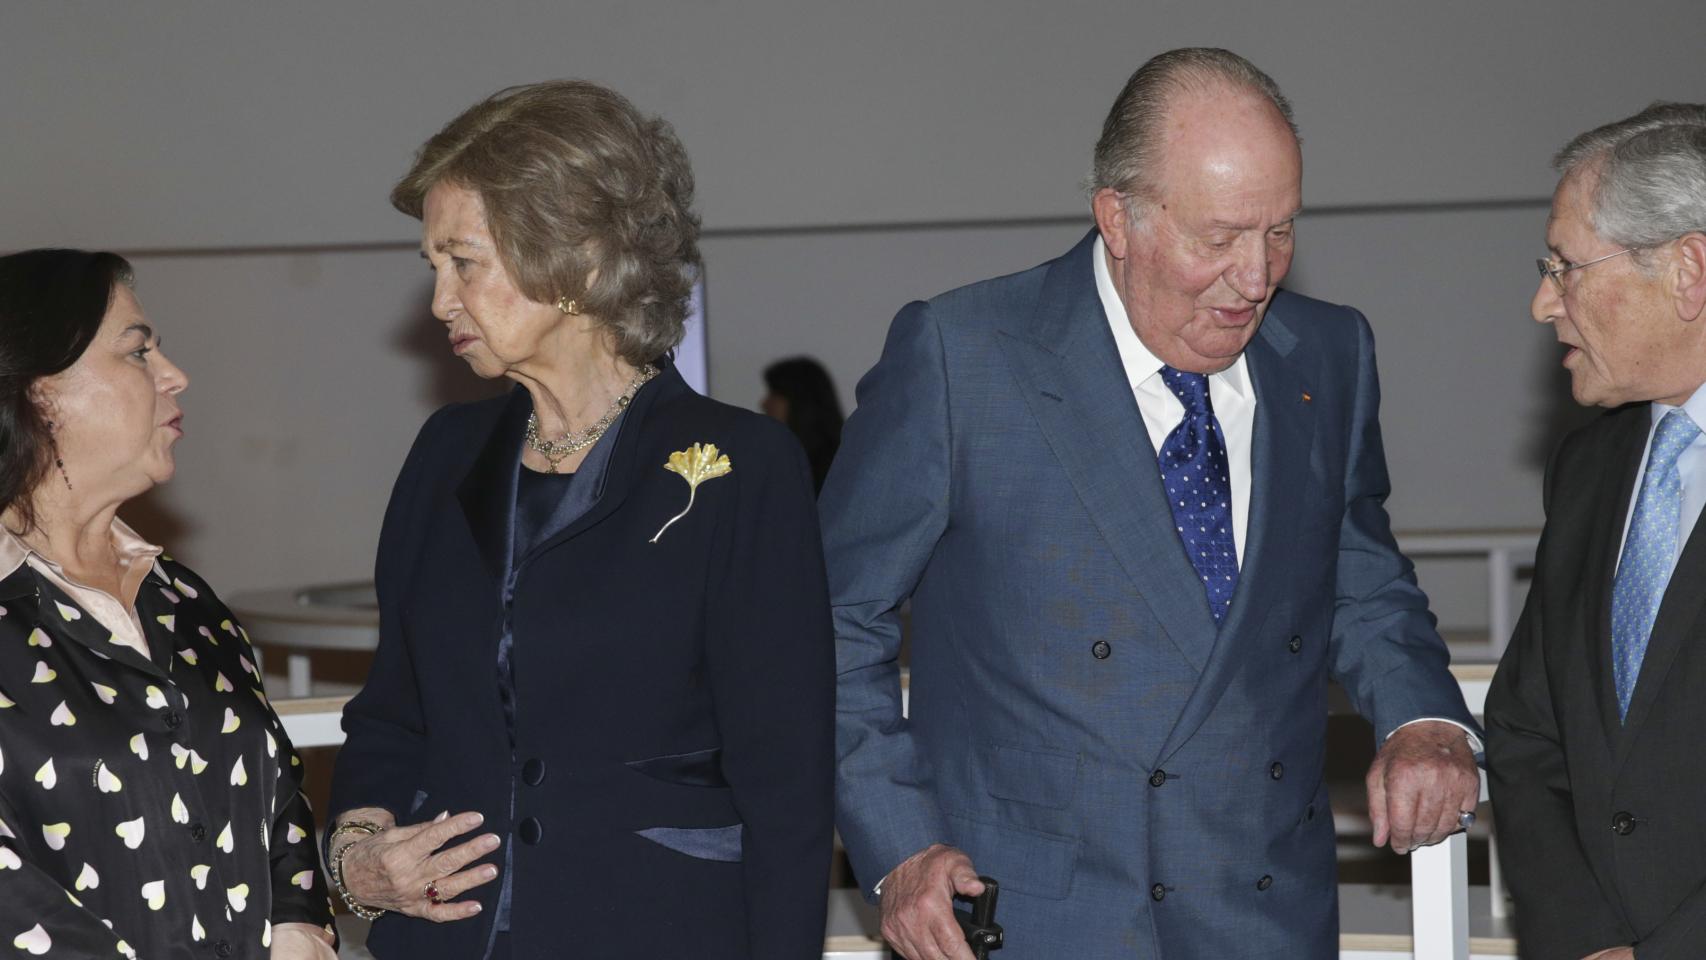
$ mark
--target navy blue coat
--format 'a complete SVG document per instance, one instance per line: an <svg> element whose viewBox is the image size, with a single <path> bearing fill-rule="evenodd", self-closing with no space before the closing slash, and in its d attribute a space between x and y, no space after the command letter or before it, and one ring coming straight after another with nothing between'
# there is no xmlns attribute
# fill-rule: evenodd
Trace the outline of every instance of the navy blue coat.
<svg viewBox="0 0 1706 960"><path fill-rule="evenodd" d="M1177 534L1155 457L1095 288L1092 233L1067 255L1023 273L972 285L902 310L880 361L865 379L821 501L839 653L839 825L856 873L868 888L909 854L937 841L960 847L1001 884L1002 960L1321 958L1338 956L1334 833L1323 774L1328 681L1335 678L1383 739L1402 723L1431 716L1472 724L1409 562L1397 550L1383 505L1389 486L1377 418L1379 396L1371 331L1357 311L1280 291L1245 353L1256 396L1248 544L1230 611L1218 626ZM900 720L897 607L911 598L911 716Z"/></svg>
<svg viewBox="0 0 1706 960"><path fill-rule="evenodd" d="M510 534L529 395L519 387L504 397L442 409L425 424L398 479L385 519L376 567L382 638L366 687L348 704L333 790L333 813L361 806L386 807L405 825L448 811L477 810L511 848L513 956L802 958L822 952L831 833L833 654L822 557L809 470L796 440L772 420L698 396L668 367L634 399L619 425L595 504L511 566ZM480 958L489 950L499 881L473 891L486 908L474 919L441 925L389 913L376 922L368 944L378 958ZM714 443L731 458L732 473L701 483L693 509L653 544L653 534L688 504L689 485L663 464L695 442ZM514 749L498 692L497 647L506 629L515 636Z"/></svg>

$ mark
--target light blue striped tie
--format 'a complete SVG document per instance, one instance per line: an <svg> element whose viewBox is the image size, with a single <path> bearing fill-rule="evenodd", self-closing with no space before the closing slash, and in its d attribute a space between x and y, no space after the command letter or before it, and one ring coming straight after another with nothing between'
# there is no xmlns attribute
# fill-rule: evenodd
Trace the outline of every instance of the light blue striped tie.
<svg viewBox="0 0 1706 960"><path fill-rule="evenodd" d="M1682 452L1701 434L1700 428L1680 409L1667 413L1655 430L1641 487L1616 574L1612 600L1612 648L1614 677L1621 718L1626 716L1648 644L1650 633L1673 569L1677 553L1681 503L1681 479L1675 463Z"/></svg>

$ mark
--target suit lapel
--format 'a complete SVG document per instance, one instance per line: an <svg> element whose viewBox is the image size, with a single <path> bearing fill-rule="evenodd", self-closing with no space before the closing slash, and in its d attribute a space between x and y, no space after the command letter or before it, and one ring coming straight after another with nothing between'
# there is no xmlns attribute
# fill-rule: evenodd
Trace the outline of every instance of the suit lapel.
<svg viewBox="0 0 1706 960"><path fill-rule="evenodd" d="M499 589L508 582L513 555L513 535L516 489L527 418L531 408L530 399L524 388L517 386L511 392L481 449L457 489L457 497L486 569Z"/></svg>
<svg viewBox="0 0 1706 960"><path fill-rule="evenodd" d="M1158 466L1097 293L1091 258L1095 231L1048 269L1035 313L1029 321L1001 331L1000 342L1020 384L1026 402L1084 507L1133 585L1171 641L1199 672L1207 665L1216 630L1205 595L1179 541L1166 500Z"/></svg>
<svg viewBox="0 0 1706 960"><path fill-rule="evenodd" d="M1607 743L1615 747L1621 740L1625 725L1619 713L1611 659L1611 602L1624 525L1651 423L1645 406L1631 412L1608 444L1605 462L1615 467L1606 473L1607 481L1597 487L1600 502L1583 580L1588 587L1587 629L1583 631L1585 661L1591 665L1590 676Z"/></svg>
<svg viewBox="0 0 1706 960"><path fill-rule="evenodd" d="M636 485L638 471L648 468L662 470L663 462L640 462L644 436L656 408L689 388L674 366L666 363L654 380L639 391L623 416L611 450L598 477L589 478L596 484L590 494L596 500L528 554L528 559L571 539L600 522L620 507Z"/></svg>
<svg viewBox="0 0 1706 960"><path fill-rule="evenodd" d="M1257 400L1252 441L1251 484L1246 548L1234 597L1215 639L1204 676L1195 688L1156 763L1161 764L1187 741L1212 711L1232 678L1244 663L1244 645L1258 641L1270 617L1287 615L1286 594L1275 588L1288 582L1289 550L1299 512L1295 502L1299 493L1317 487L1320 479L1309 476L1315 426L1312 390L1287 357L1297 341L1285 326L1280 302L1276 302L1244 353Z"/></svg>

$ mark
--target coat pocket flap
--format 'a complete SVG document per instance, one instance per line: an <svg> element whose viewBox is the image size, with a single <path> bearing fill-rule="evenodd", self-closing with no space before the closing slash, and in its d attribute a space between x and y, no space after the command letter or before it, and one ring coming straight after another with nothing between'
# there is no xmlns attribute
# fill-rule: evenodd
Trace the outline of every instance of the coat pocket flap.
<svg viewBox="0 0 1706 960"><path fill-rule="evenodd" d="M1054 809L1063 809L1072 803L1078 779L1079 759L1077 754L1048 748L1024 747L1007 744L993 744L988 751L986 791L993 797Z"/></svg>
<svg viewBox="0 0 1706 960"><path fill-rule="evenodd" d="M653 827L634 832L640 836L685 855L699 859L724 862L740 862L742 858L742 843L743 825L738 823L729 826L708 828Z"/></svg>

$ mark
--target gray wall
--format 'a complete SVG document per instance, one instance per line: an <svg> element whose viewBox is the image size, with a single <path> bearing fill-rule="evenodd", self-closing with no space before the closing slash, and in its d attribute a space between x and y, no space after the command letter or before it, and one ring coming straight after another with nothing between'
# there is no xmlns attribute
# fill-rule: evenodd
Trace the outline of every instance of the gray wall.
<svg viewBox="0 0 1706 960"><path fill-rule="evenodd" d="M896 2L446 3L385 0L361 4L188 5L10 4L0 11L0 250L62 243L117 248L135 256L143 303L192 377L178 479L135 506L136 519L226 590L367 576L383 501L415 428L438 403L491 390L450 359L426 307L426 273L413 252L416 225L383 201L414 147L464 105L505 84L560 75L602 79L675 122L695 160L705 224L712 394L753 405L765 362L798 351L823 357L847 393L876 356L889 318L904 301L1038 262L1063 250L1089 226L1077 188L1104 110L1128 72L1150 54L1184 42L1230 45L1270 70L1295 100L1306 141L1306 203L1293 288L1365 309L1379 335L1395 522L1408 529L1536 525L1542 453L1569 413L1548 331L1525 319L1551 179L1545 159L1570 134L1659 98L1701 98L1696 0L1656 0L1610 9L1598 0L1539 3L1334 3ZM1447 621L1475 622L1477 576L1427 570L1427 582L1445 587Z"/></svg>

